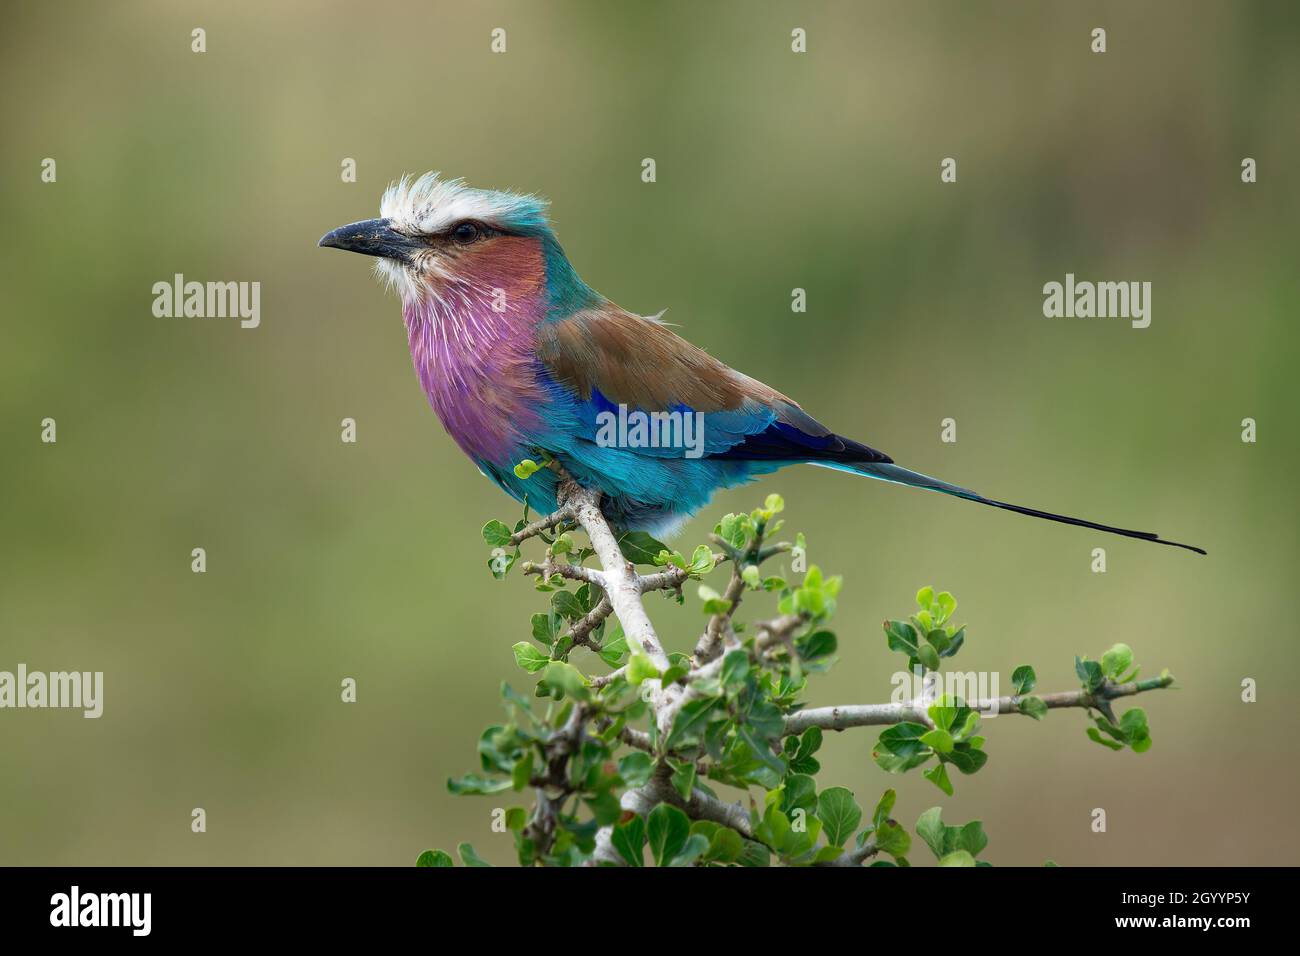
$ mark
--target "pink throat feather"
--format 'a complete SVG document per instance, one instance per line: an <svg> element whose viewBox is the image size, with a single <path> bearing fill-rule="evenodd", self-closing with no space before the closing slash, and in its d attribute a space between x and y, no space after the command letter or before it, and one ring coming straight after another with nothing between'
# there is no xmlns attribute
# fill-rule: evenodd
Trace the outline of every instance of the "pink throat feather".
<svg viewBox="0 0 1300 956"><path fill-rule="evenodd" d="M436 294L430 294L417 301L404 302L403 311L411 357L422 388L447 432L473 460L508 467L529 453L525 435L537 433L543 391L537 381L533 343L537 302L532 295L514 301L504 290L483 288L462 280L450 280Z"/></svg>

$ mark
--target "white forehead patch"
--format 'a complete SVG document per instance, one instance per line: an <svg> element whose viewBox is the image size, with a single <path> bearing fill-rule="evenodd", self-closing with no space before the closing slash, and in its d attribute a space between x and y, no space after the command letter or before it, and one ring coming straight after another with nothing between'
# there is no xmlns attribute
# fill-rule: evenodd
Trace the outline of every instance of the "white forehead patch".
<svg viewBox="0 0 1300 956"><path fill-rule="evenodd" d="M545 209L546 202L533 196L477 189L466 186L461 179L442 180L435 171L413 179L407 176L389 186L381 200L381 217L392 220L399 229L412 233L433 234L443 231L458 221L472 219L499 226L507 226L516 221L540 221Z"/></svg>

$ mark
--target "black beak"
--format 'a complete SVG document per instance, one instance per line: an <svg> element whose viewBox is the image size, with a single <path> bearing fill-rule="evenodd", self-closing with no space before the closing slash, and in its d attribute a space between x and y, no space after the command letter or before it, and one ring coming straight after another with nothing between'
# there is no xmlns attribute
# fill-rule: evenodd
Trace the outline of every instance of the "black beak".
<svg viewBox="0 0 1300 956"><path fill-rule="evenodd" d="M337 228L323 236L317 244L321 247L333 247L370 256L388 258L406 262L411 260L415 251L425 247L424 243L393 229L389 219L371 219L357 222Z"/></svg>

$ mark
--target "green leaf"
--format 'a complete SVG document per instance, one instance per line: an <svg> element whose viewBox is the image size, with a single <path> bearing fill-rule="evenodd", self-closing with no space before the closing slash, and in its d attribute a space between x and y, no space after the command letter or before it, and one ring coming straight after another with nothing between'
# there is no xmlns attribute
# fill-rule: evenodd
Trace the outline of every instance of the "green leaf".
<svg viewBox="0 0 1300 956"><path fill-rule="evenodd" d="M1106 677L1100 663L1082 658L1076 657L1076 673L1088 691L1093 691L1100 687Z"/></svg>
<svg viewBox="0 0 1300 956"><path fill-rule="evenodd" d="M1150 749L1151 741L1146 714L1142 708L1131 708L1121 715L1120 722L1120 728L1129 739L1129 743L1134 752L1140 753Z"/></svg>
<svg viewBox="0 0 1300 956"><path fill-rule="evenodd" d="M944 695L928 708L928 714L937 729L947 731L952 729L958 713L958 707L951 697Z"/></svg>
<svg viewBox="0 0 1300 956"><path fill-rule="evenodd" d="M471 844L467 842L463 842L458 845L458 852L465 866L482 868L492 866L480 857L476 852Z"/></svg>
<svg viewBox="0 0 1300 956"><path fill-rule="evenodd" d="M690 673L690 667L688 663L682 663L671 666L660 675L661 683L665 686L678 682Z"/></svg>
<svg viewBox="0 0 1300 956"><path fill-rule="evenodd" d="M949 646L941 653L940 657L950 658L956 655L963 645L965 638L965 626L957 629L951 633Z"/></svg>
<svg viewBox="0 0 1300 956"><path fill-rule="evenodd" d="M518 558L518 551L512 554L498 548L487 560L487 567L495 580L504 580Z"/></svg>
<svg viewBox="0 0 1300 956"><path fill-rule="evenodd" d="M945 591L938 594L936 601L938 607L940 622L947 621L955 611L957 604L956 600L951 593Z"/></svg>
<svg viewBox="0 0 1300 956"><path fill-rule="evenodd" d="M708 545L698 545L693 553L688 569L691 573L699 575L707 574L714 569L715 563L712 549Z"/></svg>
<svg viewBox="0 0 1300 956"><path fill-rule="evenodd" d="M1036 685L1036 675L1034 669L1026 664L1014 669L1012 680L1016 695L1025 695L1030 693Z"/></svg>
<svg viewBox="0 0 1300 956"><path fill-rule="evenodd" d="M743 839L743 850L736 862L745 867L766 867L770 865L770 850L760 842Z"/></svg>
<svg viewBox="0 0 1300 956"><path fill-rule="evenodd" d="M622 757L618 764L618 773L628 788L636 788L642 786L649 781L653 770L653 761L649 754L641 752L635 752Z"/></svg>
<svg viewBox="0 0 1300 956"><path fill-rule="evenodd" d="M834 846L842 846L852 836L862 819L862 808L857 804L851 791L842 787L831 787L821 792L817 799L817 816L822 822L827 839Z"/></svg>
<svg viewBox="0 0 1300 956"><path fill-rule="evenodd" d="M798 855L812 845L810 840L815 839L814 829L819 832L821 828L821 822L815 819L808 821L804 815L805 828L802 832L794 830L790 820L781 808L781 801L785 794L779 789L767 795L768 804L759 825L755 829L755 836L772 847L784 858L788 859Z"/></svg>
<svg viewBox="0 0 1300 956"><path fill-rule="evenodd" d="M1036 720L1043 720L1047 714L1048 710L1047 706L1043 699L1033 695L1022 698L1019 702L1018 707L1020 713L1031 717Z"/></svg>
<svg viewBox="0 0 1300 956"><path fill-rule="evenodd" d="M509 527L502 522L494 519L486 523L482 529L482 535L485 542L491 547L503 547L510 544L512 533Z"/></svg>
<svg viewBox="0 0 1300 956"><path fill-rule="evenodd" d="M454 867L454 862L450 856L445 852L441 850L425 850L417 857L416 866L421 868L428 867Z"/></svg>
<svg viewBox="0 0 1300 956"><path fill-rule="evenodd" d="M930 747L938 753L946 754L952 752L954 745L953 737L947 731L935 729L928 732L920 738L921 742Z"/></svg>
<svg viewBox="0 0 1300 956"><path fill-rule="evenodd" d="M741 836L733 829L723 826L716 826L716 829L705 835L709 836L709 846L704 856L705 860L721 862L733 862L739 859L744 850L744 842ZM698 824L692 826L693 832Z"/></svg>
<svg viewBox="0 0 1300 956"><path fill-rule="evenodd" d="M620 549L625 557L635 564L654 566L656 558L660 552L668 550L665 545L643 531L624 532L618 539Z"/></svg>
<svg viewBox="0 0 1300 956"><path fill-rule="evenodd" d="M972 821L960 828L956 838L956 844L959 849L967 850L974 858L988 845L988 839L980 821Z"/></svg>
<svg viewBox="0 0 1300 956"><path fill-rule="evenodd" d="M935 595L934 589L930 585L920 589L916 595L916 602L919 608L927 610L930 609L934 603Z"/></svg>
<svg viewBox="0 0 1300 956"><path fill-rule="evenodd" d="M935 650L941 656L946 651L952 641L950 637L942 628L936 628L926 633L926 640Z"/></svg>
<svg viewBox="0 0 1300 956"><path fill-rule="evenodd" d="M783 614L789 611L808 616L812 618L819 618L826 612L826 606L823 591L818 587L802 586L795 590L789 601L789 608L785 607L786 602L782 600L780 608Z"/></svg>
<svg viewBox="0 0 1300 956"><path fill-rule="evenodd" d="M684 801L690 800L696 779L697 769L694 761L672 762L674 769L670 780L671 784Z"/></svg>
<svg viewBox="0 0 1300 956"><path fill-rule="evenodd" d="M447 786L450 793L458 795L484 795L502 792L512 788L512 781L508 779L487 778L477 774L467 774L459 778L448 779Z"/></svg>
<svg viewBox="0 0 1300 956"><path fill-rule="evenodd" d="M677 808L662 802L652 810L647 819L646 832L651 851L657 866L666 866L682 850L689 836L690 823L685 813Z"/></svg>
<svg viewBox="0 0 1300 956"><path fill-rule="evenodd" d="M622 816L623 812L618 799L612 792L606 790L585 798L581 801L586 804L592 811L592 818L591 823L596 828L615 824Z"/></svg>
<svg viewBox="0 0 1300 956"><path fill-rule="evenodd" d="M957 850L940 858L937 866L944 867L974 867L976 864L972 855L967 850Z"/></svg>
<svg viewBox="0 0 1300 956"><path fill-rule="evenodd" d="M591 696L585 677L574 667L566 662L550 661L543 670L540 685L547 689L578 700L586 700Z"/></svg>
<svg viewBox="0 0 1300 956"><path fill-rule="evenodd" d="M724 658L720 680L724 687L732 688L743 686L750 671L750 665L748 653L743 650L730 651Z"/></svg>
<svg viewBox="0 0 1300 956"><path fill-rule="evenodd" d="M913 722L901 722L885 730L880 736L878 744L897 756L905 758L909 758L925 752L927 745L920 739L930 730L925 725Z"/></svg>
<svg viewBox="0 0 1300 956"><path fill-rule="evenodd" d="M702 609L704 613L709 615L724 614L732 608L732 601L723 598L715 589L703 584L698 587L698 595L702 603Z"/></svg>
<svg viewBox="0 0 1300 956"><path fill-rule="evenodd" d="M918 819L915 827L917 835L925 842L937 858L942 858L947 851L945 844L947 827L943 824L941 818L942 808L935 806L922 813Z"/></svg>
<svg viewBox="0 0 1300 956"><path fill-rule="evenodd" d="M527 821L527 813L523 807L514 806L507 809L505 815L505 824L508 830L515 832L520 832L525 828Z"/></svg>
<svg viewBox="0 0 1300 956"><path fill-rule="evenodd" d="M704 855L709 847L709 840L701 834L691 834L687 839L682 849L673 857L668 865L675 867L691 866Z"/></svg>
<svg viewBox="0 0 1300 956"><path fill-rule="evenodd" d="M933 767L923 771L923 776L934 784L948 796L952 796L954 791L946 771L946 767L944 763L940 762Z"/></svg>
<svg viewBox="0 0 1300 956"><path fill-rule="evenodd" d="M948 826L942 823L940 807L933 807L922 814L916 824L917 833L926 843L942 865L975 865L974 859L987 845L988 840L980 821L972 821L961 827ZM971 859L969 863L943 862L956 853L964 853Z"/></svg>
<svg viewBox="0 0 1300 956"><path fill-rule="evenodd" d="M974 745L975 741L955 744L951 752L943 755L942 759L954 765L961 773L969 775L976 772L984 766L988 758L987 754L981 749ZM982 743L982 738L976 739Z"/></svg>
<svg viewBox="0 0 1300 956"><path fill-rule="evenodd" d="M837 650L837 638L832 632L820 630L795 639L795 648L801 659L806 663L828 666Z"/></svg>
<svg viewBox="0 0 1300 956"><path fill-rule="evenodd" d="M928 761L935 754L926 748L913 756L903 757L881 749L874 750L872 756L878 766L889 773L903 773Z"/></svg>
<svg viewBox="0 0 1300 956"><path fill-rule="evenodd" d="M1133 665L1133 651L1127 644L1117 643L1102 655L1101 667L1106 676L1116 679Z"/></svg>
<svg viewBox="0 0 1300 956"><path fill-rule="evenodd" d="M558 623L553 614L540 612L532 614L530 620L533 639L548 647L552 645L558 633Z"/></svg>
<svg viewBox="0 0 1300 956"><path fill-rule="evenodd" d="M638 686L646 679L657 679L660 675L658 670L649 658L638 652L631 655L627 665L626 678L631 685Z"/></svg>
<svg viewBox="0 0 1300 956"><path fill-rule="evenodd" d="M918 647L917 658L925 668L931 671L936 671L941 667L938 653L933 646L928 643L924 643Z"/></svg>
<svg viewBox="0 0 1300 956"><path fill-rule="evenodd" d="M797 810L811 811L815 812L818 803L815 782L811 776L803 774L792 774L787 776L781 790L783 797L781 806L782 812L789 816Z"/></svg>
<svg viewBox="0 0 1300 956"><path fill-rule="evenodd" d="M663 567L671 566L684 570L687 568L687 562L684 556L678 552L665 549L658 554L653 561L655 565Z"/></svg>
<svg viewBox="0 0 1300 956"><path fill-rule="evenodd" d="M633 816L627 821L615 827L611 834L611 843L622 858L631 866L640 867L644 865L643 850L646 840L646 825L640 816Z"/></svg>
<svg viewBox="0 0 1300 956"><path fill-rule="evenodd" d="M873 837L880 852L893 856L898 859L906 856L911 847L911 837L901 825L892 820L886 820L876 827Z"/></svg>
<svg viewBox="0 0 1300 956"><path fill-rule="evenodd" d="M531 748L524 756L515 763L511 773L511 788L517 792L528 786L531 781L534 762L534 752Z"/></svg>
<svg viewBox="0 0 1300 956"><path fill-rule="evenodd" d="M732 547L738 549L745 545L748 535L748 524L749 519L747 515L726 514L715 528L715 533L721 537Z"/></svg>
<svg viewBox="0 0 1300 956"><path fill-rule="evenodd" d="M1112 750L1123 750L1123 745L1114 741L1103 738L1096 727L1091 727L1087 729L1087 736L1092 740Z"/></svg>
<svg viewBox="0 0 1300 956"><path fill-rule="evenodd" d="M894 620L885 621L884 626L889 649L906 654L911 658L915 658L918 653L918 638L915 630L910 623Z"/></svg>
<svg viewBox="0 0 1300 956"><path fill-rule="evenodd" d="M575 594L567 591L558 591L551 597L551 607L558 616L572 620L578 620L586 614L586 609Z"/></svg>
<svg viewBox="0 0 1300 956"><path fill-rule="evenodd" d="M599 654L600 658L608 665L612 667L617 667L629 650L626 638L616 619L608 626Z"/></svg>
<svg viewBox="0 0 1300 956"><path fill-rule="evenodd" d="M535 673L545 668L550 661L549 656L536 648L533 644L525 641L514 644L512 648L516 663L528 673Z"/></svg>
<svg viewBox="0 0 1300 956"><path fill-rule="evenodd" d="M681 708L673 720L673 724L665 743L665 750L672 750L681 741L702 735L710 720L714 708L717 703L717 698L698 698L690 701Z"/></svg>
<svg viewBox="0 0 1300 956"><path fill-rule="evenodd" d="M896 801L896 792L893 788L885 790L873 811L872 822L874 827L878 828L889 818Z"/></svg>
<svg viewBox="0 0 1300 956"><path fill-rule="evenodd" d="M979 723L979 711L963 706L959 707L954 719L954 725L951 729L952 734L955 741L964 741L971 737Z"/></svg>
<svg viewBox="0 0 1300 956"><path fill-rule="evenodd" d="M787 738L787 752L790 744L794 744L793 752L790 758L790 770L797 773L808 774L817 773L820 769L820 764L813 756L821 747L823 740L823 733L820 728L814 726L805 731L796 742L791 738Z"/></svg>
<svg viewBox="0 0 1300 956"><path fill-rule="evenodd" d="M533 474L540 470L542 466L532 459L524 459L513 467L514 474L521 480L526 480Z"/></svg>
<svg viewBox="0 0 1300 956"><path fill-rule="evenodd" d="M812 865L819 865L832 862L843 856L845 852L843 848L833 845L828 845L818 849L812 860Z"/></svg>

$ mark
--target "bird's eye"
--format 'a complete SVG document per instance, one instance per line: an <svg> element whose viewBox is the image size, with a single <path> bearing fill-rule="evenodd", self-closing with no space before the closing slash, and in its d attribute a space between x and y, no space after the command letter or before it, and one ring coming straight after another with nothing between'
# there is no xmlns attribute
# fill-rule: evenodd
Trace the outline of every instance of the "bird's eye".
<svg viewBox="0 0 1300 956"><path fill-rule="evenodd" d="M464 244L472 243L481 237L482 233L481 227L477 224L473 222L466 221L458 224L452 229L451 235L454 240L459 243Z"/></svg>

